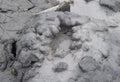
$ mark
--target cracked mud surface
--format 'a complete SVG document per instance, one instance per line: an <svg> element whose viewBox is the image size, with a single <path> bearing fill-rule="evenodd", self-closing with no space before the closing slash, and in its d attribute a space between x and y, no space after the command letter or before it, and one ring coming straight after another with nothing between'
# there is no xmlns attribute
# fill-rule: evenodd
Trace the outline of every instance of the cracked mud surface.
<svg viewBox="0 0 120 82"><path fill-rule="evenodd" d="M0 0L0 34L1 32L0 37L4 39L8 39L10 37L15 37L15 32L20 29L24 26L26 21L30 16L34 15L34 14L46 9L54 6L58 4L58 2L54 0L17 0L19 1L13 0Z"/></svg>
<svg viewBox="0 0 120 82"><path fill-rule="evenodd" d="M65 12L61 11L51 11L40 14L34 15L37 13L50 7L54 6L58 4L58 2L51 0L21 0L17 1L11 0L1 0L0 11L1 16L0 38L1 36L0 45L0 82L120 82L120 53L119 55L120 48L120 41L119 36L120 32L119 21L120 21L119 16L120 16L119 11L119 6L115 4L120 0L80 0L80 6L77 6L77 0L71 6L70 12L66 11ZM87 8L93 6L94 3L99 3L100 8L97 5L93 10L95 14L94 18L92 12L88 17L88 13L83 15L86 11L84 10ZM81 12L73 10L81 6L84 8L83 12L80 7ZM98 9L100 13L96 13L97 9ZM100 14L103 18L98 17ZM103 12L99 9L104 9ZM103 13L104 10L104 15Z"/></svg>

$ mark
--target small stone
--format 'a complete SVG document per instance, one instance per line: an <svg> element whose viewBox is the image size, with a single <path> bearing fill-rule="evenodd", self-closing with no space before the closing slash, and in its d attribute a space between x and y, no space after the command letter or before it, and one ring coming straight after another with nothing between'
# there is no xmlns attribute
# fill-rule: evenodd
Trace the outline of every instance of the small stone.
<svg viewBox="0 0 120 82"><path fill-rule="evenodd" d="M11 68L11 73L12 75L17 76L18 74L17 70L13 68L12 70Z"/></svg>
<svg viewBox="0 0 120 82"><path fill-rule="evenodd" d="M82 50L87 52L88 50L89 52L89 46L85 44L82 45Z"/></svg>
<svg viewBox="0 0 120 82"><path fill-rule="evenodd" d="M84 57L80 60L78 64L80 68L83 72L95 71L98 67L98 63L97 62L94 58L89 56L86 56Z"/></svg>
<svg viewBox="0 0 120 82"><path fill-rule="evenodd" d="M93 1L91 0L84 0L87 2Z"/></svg>
<svg viewBox="0 0 120 82"><path fill-rule="evenodd" d="M57 48L56 53L55 51L54 57L63 58L66 56L66 51L63 49L61 49Z"/></svg>
<svg viewBox="0 0 120 82"><path fill-rule="evenodd" d="M57 11L61 11L65 12L66 11L70 11L70 3L69 2L65 2L64 0L64 2L60 4L60 5L57 9Z"/></svg>
<svg viewBox="0 0 120 82"><path fill-rule="evenodd" d="M101 6L107 7L107 8L112 10L113 11L117 12L120 11L120 7L119 4L120 6L120 1L118 0L100 0L99 2Z"/></svg>
<svg viewBox="0 0 120 82"><path fill-rule="evenodd" d="M53 67L54 72L62 72L66 70L67 70L68 66L68 64L64 62L60 62L56 65L54 66L56 67Z"/></svg>
<svg viewBox="0 0 120 82"><path fill-rule="evenodd" d="M34 54L29 51L28 52L22 51L21 51L20 55L18 59L18 60L22 65L23 69L25 67L29 67L36 63L37 62L41 62L45 59L44 58L43 56L38 57L36 53Z"/></svg>
<svg viewBox="0 0 120 82"><path fill-rule="evenodd" d="M70 46L71 51L72 50L79 49L82 47L82 42L78 41L73 41Z"/></svg>

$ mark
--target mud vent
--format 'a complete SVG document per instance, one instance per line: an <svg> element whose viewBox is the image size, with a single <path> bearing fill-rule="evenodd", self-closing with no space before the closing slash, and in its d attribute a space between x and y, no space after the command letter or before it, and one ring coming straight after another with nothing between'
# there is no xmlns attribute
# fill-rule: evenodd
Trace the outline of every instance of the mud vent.
<svg viewBox="0 0 120 82"><path fill-rule="evenodd" d="M60 24L60 32L56 34L52 40L51 45L50 43L50 47L55 51L54 53L57 53L59 51L56 49L63 49L63 51L67 52L69 49L70 45L72 41L71 39L72 37L72 27L70 26ZM58 51L56 51L56 50L57 50Z"/></svg>

